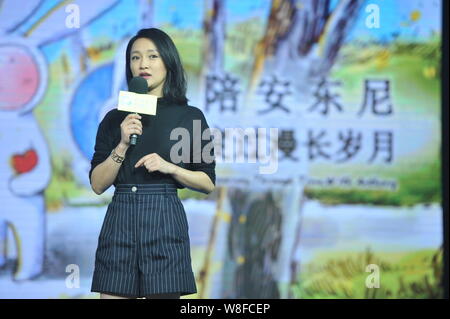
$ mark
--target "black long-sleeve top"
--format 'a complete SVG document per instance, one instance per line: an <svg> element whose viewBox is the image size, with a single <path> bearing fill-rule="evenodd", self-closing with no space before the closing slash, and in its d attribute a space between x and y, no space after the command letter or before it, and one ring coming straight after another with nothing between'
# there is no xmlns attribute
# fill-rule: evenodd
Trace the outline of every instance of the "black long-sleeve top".
<svg viewBox="0 0 450 319"><path fill-rule="evenodd" d="M189 163L182 162L174 164L189 170L205 172L215 185L215 159L210 163L198 154L213 139L205 140L201 139L201 133L209 127L202 111L196 107L171 103L166 98L158 98L156 115L149 115L141 114L142 134L138 137L137 144L129 147L117 176L113 184L149 184L160 183L174 184L179 188L185 188L169 174L165 174L158 171L150 172L143 166L137 168L133 167L140 158L151 153L156 153L167 161L173 163L170 158L170 153L172 146L181 141L181 136L176 137L175 141L170 139L171 130L179 127L187 129L189 133ZM119 144L121 136L120 125L126 116L131 113L113 109L106 114L99 126L96 137L95 150L91 163L89 175L90 180L94 168L107 159L113 149ZM202 131L194 130L194 120L200 120ZM201 140L201 148L193 148L194 139ZM214 148L208 147L209 153L214 157ZM194 162L194 157L201 158L200 162ZM177 153L182 155L181 150Z"/></svg>

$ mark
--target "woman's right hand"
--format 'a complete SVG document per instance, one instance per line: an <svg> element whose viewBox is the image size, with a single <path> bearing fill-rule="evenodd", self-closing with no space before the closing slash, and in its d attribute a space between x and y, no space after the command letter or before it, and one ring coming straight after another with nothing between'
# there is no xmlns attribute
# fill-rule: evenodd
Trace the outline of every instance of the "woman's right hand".
<svg viewBox="0 0 450 319"><path fill-rule="evenodd" d="M128 147L130 143L130 135L134 134L141 135L142 135L142 125L141 120L140 122L141 117L139 114L133 113L128 115L127 115L120 125L121 129L121 139L120 143L124 146Z"/></svg>

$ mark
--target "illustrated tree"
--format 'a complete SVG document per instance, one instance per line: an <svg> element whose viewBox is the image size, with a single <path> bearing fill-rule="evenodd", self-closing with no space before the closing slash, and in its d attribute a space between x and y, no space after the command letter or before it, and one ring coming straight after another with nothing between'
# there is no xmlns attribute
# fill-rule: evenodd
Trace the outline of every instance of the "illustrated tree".
<svg viewBox="0 0 450 319"><path fill-rule="evenodd" d="M227 191L220 187L220 201L227 197L231 206L227 239L226 259L224 263L224 297L235 298L278 298L293 297L289 288L296 284L299 271L299 237L301 229L301 211L305 200L303 186L297 183L283 189L260 191L231 188ZM313 88L312 83L326 77L334 64L345 39L356 19L364 0L341 0L332 8L330 0L273 0L264 36L256 46L253 67L246 95L250 95L263 77L275 75L291 81L298 92L307 93ZM206 81L208 74L224 74L225 12L225 2L218 0L205 0L206 12L204 27L203 67L201 71L202 95L207 100ZM205 285L205 278L209 270L209 261L217 234L218 223L222 202L220 202L210 235L204 266L201 272L201 281ZM288 197L288 205L284 199Z"/></svg>
<svg viewBox="0 0 450 319"><path fill-rule="evenodd" d="M293 80L297 89L302 93L308 93L312 88L311 83L327 76L335 62L346 36L354 24L364 0L340 0L332 10L330 0L273 0L264 36L255 47L255 59L249 86L248 95L252 92L262 76L272 75L273 74Z"/></svg>
<svg viewBox="0 0 450 319"><path fill-rule="evenodd" d="M199 96L203 97L202 102L206 103L207 78L212 74L219 75L223 74L224 68L224 59L225 25L225 1L215 0L204 0L204 10L205 14L203 24L203 42L201 66L199 81ZM216 242L217 232L223 205L227 192L226 186L221 186L217 188L217 199L216 212L213 221L209 236L208 246L207 247L203 264L199 276L198 281L200 285L198 294L200 298L205 298L211 267L211 261L214 248Z"/></svg>
<svg viewBox="0 0 450 319"><path fill-rule="evenodd" d="M219 73L223 72L224 64L224 54L225 32L225 0L205 0L205 15L203 24L204 32L204 43L202 55L202 75L205 75L209 73Z"/></svg>
<svg viewBox="0 0 450 319"><path fill-rule="evenodd" d="M347 35L356 21L364 0L341 0L332 7L330 0L273 0L264 36L260 40L255 49L255 57L248 88L247 95L251 95L262 77L274 76L290 81L297 92L302 96L311 96L311 91L315 88L314 84L327 77L336 60ZM300 258L299 254L302 208L305 201L304 185L294 182L291 189L285 189L284 196L290 194L292 211L283 211L282 217L284 225L296 225L291 228L291 233L283 233L282 249L290 252L289 261L281 260L273 264L278 266L278 270L289 274L289 287L296 285L300 268ZM281 297L292 297L292 292L289 288L281 292ZM303 173L307 174L307 167L303 166Z"/></svg>

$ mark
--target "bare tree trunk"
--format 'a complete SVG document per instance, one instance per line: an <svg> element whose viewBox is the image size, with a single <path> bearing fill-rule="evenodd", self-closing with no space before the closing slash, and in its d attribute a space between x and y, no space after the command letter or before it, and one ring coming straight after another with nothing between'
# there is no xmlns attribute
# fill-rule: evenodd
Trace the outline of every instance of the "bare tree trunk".
<svg viewBox="0 0 450 319"><path fill-rule="evenodd" d="M304 0L300 2L296 0L273 0L265 35L257 45L254 65L247 94L251 95L262 77L274 75L281 79L291 81L297 92L302 96L309 95L315 87L313 83L327 76L335 62L345 37L356 19L363 0L341 0L332 12L329 0ZM304 185L296 184L291 185L292 190L282 190L282 196L288 198L289 203L283 206L281 211L283 230L280 251L276 266L280 276L278 280L281 298L293 297L291 288L298 283L300 261L299 252L302 215L304 200ZM307 174L306 166L303 173Z"/></svg>
<svg viewBox="0 0 450 319"><path fill-rule="evenodd" d="M209 73L219 74L223 72L224 62L225 23L225 1L217 0L205 0L205 9L204 32L205 40L203 50L203 58L202 78Z"/></svg>
<svg viewBox="0 0 450 319"><path fill-rule="evenodd" d="M282 210L280 206L280 197L270 190L263 192L251 191L244 191L240 189L234 189L230 194L230 201L232 209L231 218L228 234L227 255L226 264L231 264L234 270L231 276L225 279L232 283L232 295L224 296L228 298L280 298L280 293L278 287L278 281L277 266L282 238Z"/></svg>
<svg viewBox="0 0 450 319"><path fill-rule="evenodd" d="M364 0L341 0L333 11L330 10L330 0L303 0L296 5L297 0L273 0L270 16L265 35L257 49L250 85L248 92L252 92L262 76L274 74L288 79L295 80L296 88L302 93L308 93L312 82L326 76L335 62L345 37L354 23Z"/></svg>
<svg viewBox="0 0 450 319"><path fill-rule="evenodd" d="M300 260L298 256L299 240L301 229L301 212L304 200L303 185L295 184L291 188L279 191L273 190L263 193L256 191L244 192L236 188L229 191L229 198L233 208L228 235L227 254L226 264L233 270L226 272L231 276L223 279L233 282L231 289L234 298L268 298L291 297L290 288L297 283ZM327 75L336 60L340 48L349 29L355 20L363 0L341 0L332 13L330 9L330 0L304 0L299 3L295 0L273 0L265 36L257 46L254 67L249 92L256 86L262 76L273 74L292 81L300 91L304 92L311 89L311 81ZM225 8L224 0L206 0L206 15L204 24L205 36L203 55L204 64L201 73L201 97L205 97L205 81L207 75L214 74L219 76L224 74ZM214 223L203 269L201 274L203 286L207 281L212 244L215 240L217 223Z"/></svg>
<svg viewBox="0 0 450 319"><path fill-rule="evenodd" d="M204 36L202 52L202 60L198 86L199 99L203 105L198 105L203 109L206 105L206 98L207 94L206 89L208 76L213 74L216 75L221 75L224 71L224 53L225 31L225 0L204 0L205 8L205 14L203 24Z"/></svg>
<svg viewBox="0 0 450 319"><path fill-rule="evenodd" d="M338 5L331 16L329 18L325 30L324 30L320 54L322 58L319 60L318 73L321 74L325 74L329 72L335 62L341 47L342 47L345 37L350 31L354 24L363 4L364 0L342 0Z"/></svg>
<svg viewBox="0 0 450 319"><path fill-rule="evenodd" d="M153 27L154 11L154 0L139 0L139 6L141 25L142 28L148 28Z"/></svg>
<svg viewBox="0 0 450 319"><path fill-rule="evenodd" d="M203 26L204 30L204 36L202 56L202 66L199 78L199 91L200 100L204 105L198 105L202 108L206 105L206 93L207 78L209 74L220 75L224 73L224 53L225 31L225 0L205 0L205 14ZM211 261L215 247L219 225L220 217L223 213L223 204L227 195L227 188L223 186L217 188L218 196L215 214L211 228L202 268L199 275L199 281L200 285L199 294L199 298L205 298L209 282L211 267Z"/></svg>
<svg viewBox="0 0 450 319"><path fill-rule="evenodd" d="M200 271L199 278L198 280L200 285L198 296L200 299L207 298L206 294L209 282L210 274L210 270L212 257L216 242L220 219L220 216L224 213L224 209L223 209L225 198L227 195L227 187L219 187L218 192L218 196L216 204L216 210L210 231L207 249L206 250L202 268Z"/></svg>

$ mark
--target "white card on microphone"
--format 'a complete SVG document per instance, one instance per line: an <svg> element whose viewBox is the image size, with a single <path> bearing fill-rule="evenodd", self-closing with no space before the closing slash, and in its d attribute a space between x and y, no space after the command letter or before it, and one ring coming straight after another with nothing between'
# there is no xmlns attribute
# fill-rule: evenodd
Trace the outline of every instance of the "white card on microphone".
<svg viewBox="0 0 450 319"><path fill-rule="evenodd" d="M148 94L139 94L131 92L125 91L120 91L119 94L118 105L117 110L137 113L151 115L156 115L157 96Z"/></svg>

